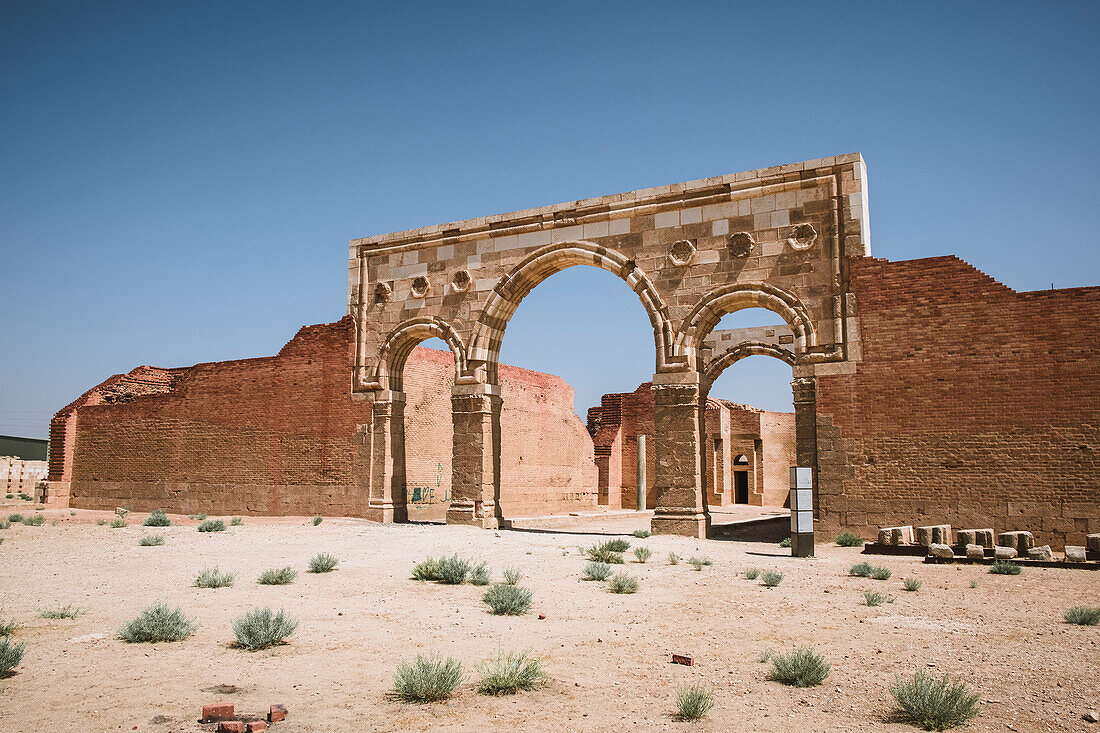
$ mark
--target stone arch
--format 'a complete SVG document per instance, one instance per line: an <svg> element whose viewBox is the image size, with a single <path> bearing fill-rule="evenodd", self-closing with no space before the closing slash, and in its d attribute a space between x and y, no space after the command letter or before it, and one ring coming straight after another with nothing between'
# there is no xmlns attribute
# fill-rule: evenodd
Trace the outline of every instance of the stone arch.
<svg viewBox="0 0 1100 733"><path fill-rule="evenodd" d="M490 294L475 326L468 354L468 367L485 372L477 374L477 381L495 383L499 353L506 327L521 302L534 288L553 274L577 265L593 266L610 272L624 281L637 295L653 326L657 371L666 371L671 354L672 328L667 307L649 277L622 253L587 241L568 241L549 245L534 251L502 277Z"/></svg>
<svg viewBox="0 0 1100 733"><path fill-rule="evenodd" d="M382 388L397 392L403 391L402 376L405 364L413 349L421 342L430 338L437 337L446 342L454 357L457 383L466 370L466 347L457 331L444 320L436 317L418 317L406 321L395 328L385 340L380 350L374 379Z"/></svg>
<svg viewBox="0 0 1100 733"><path fill-rule="evenodd" d="M708 394L712 385L724 371L735 363L749 356L758 355L770 356L784 362L793 367L798 362L795 354L776 345L757 341L747 341L738 344L724 351L710 360L702 370L701 391L704 397Z"/></svg>
<svg viewBox="0 0 1100 733"><path fill-rule="evenodd" d="M806 353L809 348L816 345L816 334L811 317L805 307L795 295L773 285L758 282L728 285L717 289L704 296L684 319L675 344L678 356L702 370L704 365L698 364L698 355L704 340L714 329L724 315L748 308L758 307L769 310L781 316L792 329L794 336L794 353L796 357Z"/></svg>

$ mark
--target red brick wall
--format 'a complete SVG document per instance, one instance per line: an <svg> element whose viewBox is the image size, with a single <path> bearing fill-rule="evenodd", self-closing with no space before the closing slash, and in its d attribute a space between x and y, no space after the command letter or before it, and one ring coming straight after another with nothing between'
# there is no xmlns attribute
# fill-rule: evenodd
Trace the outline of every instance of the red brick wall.
<svg viewBox="0 0 1100 733"><path fill-rule="evenodd" d="M1083 545L1086 532L1100 532L1100 337L1100 287L1017 293L953 256L897 262L868 258L850 260L849 271L858 311L863 353L854 374L820 375L816 384L821 505L824 528L843 525L869 532L879 525L947 523L966 528L1029 529L1041 543Z"/></svg>

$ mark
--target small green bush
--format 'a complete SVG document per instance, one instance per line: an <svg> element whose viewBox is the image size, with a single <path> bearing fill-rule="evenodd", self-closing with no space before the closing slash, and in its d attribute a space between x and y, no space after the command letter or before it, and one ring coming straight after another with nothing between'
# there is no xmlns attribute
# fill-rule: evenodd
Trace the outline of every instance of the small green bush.
<svg viewBox="0 0 1100 733"><path fill-rule="evenodd" d="M969 584L970 589L977 588L979 583L975 580L971 580Z"/></svg>
<svg viewBox="0 0 1100 733"><path fill-rule="evenodd" d="M220 571L218 567L203 569L198 575L194 583L196 587L205 588L215 588L228 587L234 584L236 575L232 573Z"/></svg>
<svg viewBox="0 0 1100 733"><path fill-rule="evenodd" d="M667 558L668 564L673 565L678 565L682 558L674 552L669 552Z"/></svg>
<svg viewBox="0 0 1100 733"><path fill-rule="evenodd" d="M871 591L866 591L864 594L866 605L872 607L881 605L886 601L886 597L882 593Z"/></svg>
<svg viewBox="0 0 1100 733"><path fill-rule="evenodd" d="M775 571L767 571L762 574L762 582L767 587L775 587L780 584L784 577L782 573Z"/></svg>
<svg viewBox="0 0 1100 733"><path fill-rule="evenodd" d="M11 522L5 519L0 521L0 530L5 530L10 528Z"/></svg>
<svg viewBox="0 0 1100 733"><path fill-rule="evenodd" d="M677 694L677 707L680 720L691 722L700 720L713 708L715 703L713 694L701 683L680 687Z"/></svg>
<svg viewBox="0 0 1100 733"><path fill-rule="evenodd" d="M285 639L296 631L298 622L282 610L274 612L269 608L265 607L252 610L232 621L232 627L238 646L253 651L285 643Z"/></svg>
<svg viewBox="0 0 1100 733"><path fill-rule="evenodd" d="M233 517L230 521L230 526L241 526L243 523L243 519L240 517Z"/></svg>
<svg viewBox="0 0 1100 733"><path fill-rule="evenodd" d="M150 516L146 518L143 524L144 526L157 527L166 527L171 525L171 521L163 510L158 509L151 512Z"/></svg>
<svg viewBox="0 0 1100 733"><path fill-rule="evenodd" d="M7 637L0 640L0 678L10 676L15 668L19 665L24 655L25 649L25 644L21 643L17 644L13 644Z"/></svg>
<svg viewBox="0 0 1100 733"><path fill-rule="evenodd" d="M22 523L24 518L22 514L18 513L13 513L8 515L7 520L10 523Z"/></svg>
<svg viewBox="0 0 1100 733"><path fill-rule="evenodd" d="M1023 568L1018 564L1003 560L995 560L990 567L989 572L993 574L1016 575L1020 574Z"/></svg>
<svg viewBox="0 0 1100 733"><path fill-rule="evenodd" d="M710 566L714 563L707 557L700 558L696 557L691 557L688 561L696 571L701 571L703 567Z"/></svg>
<svg viewBox="0 0 1100 733"><path fill-rule="evenodd" d="M623 564L624 560L621 551L613 550L609 542L606 542L587 548L584 552L591 561L609 564Z"/></svg>
<svg viewBox="0 0 1100 733"><path fill-rule="evenodd" d="M189 519L200 521L203 521L207 519L207 514L204 513L200 514L193 514L189 515Z"/></svg>
<svg viewBox="0 0 1100 733"><path fill-rule="evenodd" d="M903 586L904 590L912 592L919 591L922 585L922 580L911 578L903 579Z"/></svg>
<svg viewBox="0 0 1100 733"><path fill-rule="evenodd" d="M832 666L826 662L810 648L802 647L785 654L773 655L770 660L771 665L770 678L788 685L799 687L809 687L818 685L827 677Z"/></svg>
<svg viewBox="0 0 1100 733"><path fill-rule="evenodd" d="M412 578L422 581L434 581L438 579L439 561L430 556L413 566L412 572Z"/></svg>
<svg viewBox="0 0 1100 733"><path fill-rule="evenodd" d="M418 654L414 663L400 662L393 678L394 690L397 697L406 702L424 703L441 701L449 698L461 682L463 675L460 662L450 657L444 659L438 655L427 656Z"/></svg>
<svg viewBox="0 0 1100 733"><path fill-rule="evenodd" d="M647 538L651 536L651 531L644 529L638 529L631 534L636 538L643 539Z"/></svg>
<svg viewBox="0 0 1100 733"><path fill-rule="evenodd" d="M130 643L171 642L181 640L191 635L196 627L195 623L186 617L179 608L170 608L163 602L144 609L140 614L121 629L119 634L122 639Z"/></svg>
<svg viewBox="0 0 1100 733"><path fill-rule="evenodd" d="M491 571L486 561L481 561L471 569L469 576L469 581L472 585L479 586L487 586L491 581Z"/></svg>
<svg viewBox="0 0 1100 733"><path fill-rule="evenodd" d="M323 519L322 515L317 515L313 517L312 522L312 526L316 526L322 523Z"/></svg>
<svg viewBox="0 0 1100 733"><path fill-rule="evenodd" d="M23 518L22 523L27 526L42 526L45 522L45 516L37 514L35 515L27 516ZM123 526L125 526L125 522L123 520Z"/></svg>
<svg viewBox="0 0 1100 733"><path fill-rule="evenodd" d="M946 675L938 680L924 670L920 670L911 678L906 680L898 677L891 689L891 693L899 707L919 725L926 730L940 731L963 724L977 716L979 695L971 694L962 682L956 682Z"/></svg>
<svg viewBox="0 0 1100 733"><path fill-rule="evenodd" d="M127 526L127 521L121 517L117 517L111 521L109 525L111 529L124 528Z"/></svg>
<svg viewBox="0 0 1100 733"><path fill-rule="evenodd" d="M38 615L40 618L53 620L70 619L75 619L84 612L84 609L70 604L53 609L40 609Z"/></svg>
<svg viewBox="0 0 1100 733"><path fill-rule="evenodd" d="M96 521L97 526L104 526L108 524L107 520L105 519L100 519Z"/></svg>
<svg viewBox="0 0 1100 733"><path fill-rule="evenodd" d="M18 495L19 498L24 501L30 501L32 500L32 496L27 494L24 492L19 492Z"/></svg>
<svg viewBox="0 0 1100 733"><path fill-rule="evenodd" d="M284 568L264 570L257 579L258 584L269 585L285 585L290 583L298 576L298 571L289 566Z"/></svg>
<svg viewBox="0 0 1100 733"><path fill-rule="evenodd" d="M437 572L437 581L443 584L447 584L456 585L464 583L471 570L471 563L456 554L448 558L446 557L439 560Z"/></svg>
<svg viewBox="0 0 1100 733"><path fill-rule="evenodd" d="M223 520L219 519L214 520L205 520L197 528L199 532L220 532L226 530L226 526Z"/></svg>
<svg viewBox="0 0 1100 733"><path fill-rule="evenodd" d="M878 580L886 580L891 577L892 573L890 569L883 567L874 567L871 571L870 578Z"/></svg>
<svg viewBox="0 0 1100 733"><path fill-rule="evenodd" d="M610 592L618 594L632 594L638 591L639 584L637 579L624 573L620 573L615 575L608 580L608 585Z"/></svg>
<svg viewBox="0 0 1100 733"><path fill-rule="evenodd" d="M751 581L757 579L760 573L760 570L756 568L749 568L744 571L744 576L746 579Z"/></svg>
<svg viewBox="0 0 1100 733"><path fill-rule="evenodd" d="M10 493L9 493L5 495L5 498L9 499L13 499L14 497L14 495Z"/></svg>
<svg viewBox="0 0 1100 733"><path fill-rule="evenodd" d="M539 658L530 656L528 651L522 652L499 652L491 659L474 667L481 678L478 684L478 692L490 695L501 695L533 690L545 682L546 676Z"/></svg>
<svg viewBox="0 0 1100 733"><path fill-rule="evenodd" d="M157 534L155 535L146 535L139 539L138 546L162 546L164 543L164 536Z"/></svg>
<svg viewBox="0 0 1100 733"><path fill-rule="evenodd" d="M583 570L583 579L588 580L592 580L603 581L610 577L614 572L612 568L609 564L595 561L590 561L585 566Z"/></svg>
<svg viewBox="0 0 1100 733"><path fill-rule="evenodd" d="M863 538L849 531L846 531L839 534L835 537L835 542L838 546L847 547L862 547L865 542Z"/></svg>
<svg viewBox="0 0 1100 733"><path fill-rule="evenodd" d="M339 561L335 556L327 553L319 553L310 559L308 563L310 573L326 573L331 571L335 568Z"/></svg>
<svg viewBox="0 0 1100 733"><path fill-rule="evenodd" d="M18 624L14 619L10 621L6 621L0 620L0 637L6 637L11 635L18 628Z"/></svg>
<svg viewBox="0 0 1100 733"><path fill-rule="evenodd" d="M652 557L652 553L647 547L638 547L634 549L634 556L639 563L644 563Z"/></svg>
<svg viewBox="0 0 1100 733"><path fill-rule="evenodd" d="M860 562L850 567L849 572L849 576L862 577L870 577L873 569L869 563L865 562Z"/></svg>
<svg viewBox="0 0 1100 733"><path fill-rule="evenodd" d="M518 568L510 567L503 572L503 583L510 585L517 585L523 577L522 573Z"/></svg>
<svg viewBox="0 0 1100 733"><path fill-rule="evenodd" d="M627 551L631 546L629 542L622 538L615 538L605 541L603 544L610 550L614 552L619 552L621 553Z"/></svg>
<svg viewBox="0 0 1100 733"><path fill-rule="evenodd" d="M1064 617L1065 621L1071 624L1093 626L1100 624L1100 608L1094 607L1076 606L1064 611Z"/></svg>
<svg viewBox="0 0 1100 733"><path fill-rule="evenodd" d="M510 585L501 583L490 586L483 596L483 601L488 605L494 615L520 615L526 612L530 607L533 596L533 592L518 585Z"/></svg>
<svg viewBox="0 0 1100 733"><path fill-rule="evenodd" d="M786 537L779 542L779 548L790 548L792 543L791 537Z"/></svg>

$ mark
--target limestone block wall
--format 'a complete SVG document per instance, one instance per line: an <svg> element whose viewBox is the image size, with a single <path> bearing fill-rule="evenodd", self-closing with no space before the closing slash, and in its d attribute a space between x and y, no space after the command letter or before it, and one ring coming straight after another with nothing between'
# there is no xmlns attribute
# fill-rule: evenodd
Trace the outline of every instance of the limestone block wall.
<svg viewBox="0 0 1100 733"><path fill-rule="evenodd" d="M1032 530L1040 543L1084 545L1085 534L1100 531L1100 335L1100 287L1017 293L957 258L949 256L899 262L868 258L852 259L848 266L860 320L862 359L851 373L820 374L817 379L817 429L822 530L842 526L863 531L867 537L878 526L949 523L957 527Z"/></svg>
<svg viewBox="0 0 1100 733"><path fill-rule="evenodd" d="M46 461L26 460L17 457L3 456L0 460L0 493L17 495L21 492L34 497L37 483L46 479L48 468Z"/></svg>

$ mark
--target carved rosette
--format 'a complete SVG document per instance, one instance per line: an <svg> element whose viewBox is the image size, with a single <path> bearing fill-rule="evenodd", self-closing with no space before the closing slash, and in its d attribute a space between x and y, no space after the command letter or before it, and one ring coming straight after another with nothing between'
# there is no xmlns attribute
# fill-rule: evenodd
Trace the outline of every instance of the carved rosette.
<svg viewBox="0 0 1100 733"><path fill-rule="evenodd" d="M411 287L411 292L414 297L421 298L425 297L428 293L430 289L430 282L428 278L422 275L414 278Z"/></svg>
<svg viewBox="0 0 1100 733"><path fill-rule="evenodd" d="M728 247L732 257L741 258L747 257L754 251L756 243L752 236L747 232L737 232L730 235L728 239Z"/></svg>
<svg viewBox="0 0 1100 733"><path fill-rule="evenodd" d="M691 240L677 240L669 248L668 257L674 266L687 266L693 259L697 250L695 245Z"/></svg>
<svg viewBox="0 0 1100 733"><path fill-rule="evenodd" d="M388 302L392 296L392 289L389 284L380 282L376 284L373 293L373 298L376 303L381 303Z"/></svg>
<svg viewBox="0 0 1100 733"><path fill-rule="evenodd" d="M451 281L451 287L454 292L462 293L468 290L472 282L472 278L468 270L462 269L455 272Z"/></svg>
<svg viewBox="0 0 1100 733"><path fill-rule="evenodd" d="M815 228L810 223L803 223L794 226L791 231L791 236L787 241L793 249L800 250L806 250L812 247L817 238L818 234Z"/></svg>

